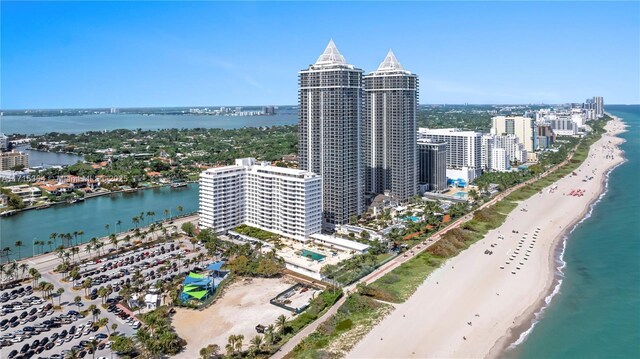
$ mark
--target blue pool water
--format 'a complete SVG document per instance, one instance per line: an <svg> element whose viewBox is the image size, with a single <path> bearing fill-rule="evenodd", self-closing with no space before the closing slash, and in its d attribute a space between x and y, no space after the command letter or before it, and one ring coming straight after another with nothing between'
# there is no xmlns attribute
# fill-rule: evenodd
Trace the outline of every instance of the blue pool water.
<svg viewBox="0 0 640 359"><path fill-rule="evenodd" d="M323 259L327 257L326 256L306 249L303 249L302 252L302 256L318 261L325 260Z"/></svg>

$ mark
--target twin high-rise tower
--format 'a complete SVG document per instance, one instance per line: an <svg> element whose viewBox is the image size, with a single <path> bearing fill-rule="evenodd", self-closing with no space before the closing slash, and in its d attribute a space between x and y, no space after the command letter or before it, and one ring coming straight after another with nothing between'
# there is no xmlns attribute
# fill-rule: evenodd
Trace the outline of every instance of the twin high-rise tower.
<svg viewBox="0 0 640 359"><path fill-rule="evenodd" d="M347 63L331 40L316 63L299 72L299 160L301 169L321 174L323 179L323 197L324 229L331 231L336 225L348 223L350 218L361 214L365 204L364 195L388 192L397 201L404 202L417 193L416 128L416 117L418 102L418 83L417 76L404 69L391 51L376 71L363 76L363 71Z"/></svg>

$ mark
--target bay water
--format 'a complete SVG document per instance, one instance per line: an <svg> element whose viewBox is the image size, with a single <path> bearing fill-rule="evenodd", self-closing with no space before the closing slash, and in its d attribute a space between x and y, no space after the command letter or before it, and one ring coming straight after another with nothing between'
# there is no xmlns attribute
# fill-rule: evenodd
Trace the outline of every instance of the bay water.
<svg viewBox="0 0 640 359"><path fill-rule="evenodd" d="M66 133L80 133L88 131L97 131L121 129L136 130L134 129L152 130L174 128L212 128L233 129L247 127L266 127L286 125L295 125L298 121L296 110L283 110L282 112L271 116L232 116L176 114L156 115L130 114L92 114L73 116L53 116L41 117L5 115L0 117L0 132L7 134L41 135L45 133L55 132Z"/></svg>
<svg viewBox="0 0 640 359"><path fill-rule="evenodd" d="M164 209L170 210L169 216L191 213L198 211L198 184L190 183L187 187L173 188L169 186L142 190L130 193L118 193L87 199L80 203L56 205L46 209L25 211L8 217L0 217L0 249L8 247L12 250L8 260L23 258L45 251L51 250L51 246L38 247L33 248L33 241L49 241L51 233L71 233L82 230L84 235L77 237L78 242L87 242L93 237L102 237L114 232L135 228L132 217L139 216L142 211L145 217L144 224L149 224L152 219L146 213L151 211L156 213L153 220L165 219ZM52 245L53 249L62 244L58 238ZM23 246L18 249L15 245L15 241L21 241ZM182 211L178 211L178 206L182 207ZM3 263L8 258L2 257ZM122 221L120 225L116 225L118 221ZM105 228L108 223L109 229Z"/></svg>

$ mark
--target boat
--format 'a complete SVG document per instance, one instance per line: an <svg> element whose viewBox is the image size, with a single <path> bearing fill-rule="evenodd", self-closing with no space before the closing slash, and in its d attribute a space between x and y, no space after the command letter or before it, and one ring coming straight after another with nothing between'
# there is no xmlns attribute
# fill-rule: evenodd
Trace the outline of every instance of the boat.
<svg viewBox="0 0 640 359"><path fill-rule="evenodd" d="M175 182L171 184L172 189L173 188L186 187L187 185L187 183L185 182Z"/></svg>
<svg viewBox="0 0 640 359"><path fill-rule="evenodd" d="M39 206L35 209L38 210L40 210L45 209L51 207L51 205L50 204L46 204L44 205Z"/></svg>
<svg viewBox="0 0 640 359"><path fill-rule="evenodd" d="M135 188L126 188L128 189L124 189L123 192L127 192L127 193L131 192L135 192L139 189Z"/></svg>
<svg viewBox="0 0 640 359"><path fill-rule="evenodd" d="M18 212L15 210L8 210L3 212L0 215L0 216L5 217L11 216L15 214L16 213Z"/></svg>

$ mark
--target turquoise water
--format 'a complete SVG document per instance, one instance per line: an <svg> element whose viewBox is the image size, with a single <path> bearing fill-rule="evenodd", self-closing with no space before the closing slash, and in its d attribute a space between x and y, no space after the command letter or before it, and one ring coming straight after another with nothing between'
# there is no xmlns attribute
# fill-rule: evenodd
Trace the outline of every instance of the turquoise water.
<svg viewBox="0 0 640 359"><path fill-rule="evenodd" d="M43 134L49 132L74 133L81 133L87 131L96 131L120 129L138 129L149 130L169 128L215 128L232 129L246 127L253 127L285 125L292 125L298 122L296 110L284 110L273 116L225 116L191 115L159 115L147 116L139 114L100 114L77 116L34 117L26 116L1 116L0 120L2 131L6 134Z"/></svg>
<svg viewBox="0 0 640 359"><path fill-rule="evenodd" d="M302 256L318 261L322 260L327 257L326 256L312 251L306 249L302 249Z"/></svg>
<svg viewBox="0 0 640 359"><path fill-rule="evenodd" d="M81 203L57 205L47 209L26 211L9 217L0 217L0 230L1 248L10 247L12 251L11 260L39 253L42 250L49 250L49 246L33 248L32 243L36 240L48 241L51 233L70 233L81 230L86 234L76 239L85 242L94 237L101 237L107 235L106 223L110 226L109 230L111 234L116 228L116 224L119 219L123 223L116 229L120 231L135 227L131 217L139 215L141 211L145 211L145 223L149 224L151 220L146 214L149 210L154 212L156 221L164 218L164 210L168 209L173 216L198 211L198 184L190 184L186 187L175 189L167 187L143 190L132 193L121 193L88 199ZM25 245L18 250L14 244L19 240ZM62 243L59 239L55 241L54 248ZM178 206L184 207L182 213L177 210ZM6 261L4 255L1 260Z"/></svg>
<svg viewBox="0 0 640 359"><path fill-rule="evenodd" d="M522 359L539 358L640 358L640 202L637 191L632 188L640 172L640 105L627 106L606 106L607 111L624 119L628 126L628 131L620 136L628 141L621 146L628 161L614 170L610 175L607 193L594 208L592 214L569 235L564 255L565 267L559 294L553 298L550 305L525 342L505 356Z"/></svg>
<svg viewBox="0 0 640 359"><path fill-rule="evenodd" d="M406 216L402 218L403 221L407 221L416 222L419 220L419 217L415 216Z"/></svg>
<svg viewBox="0 0 640 359"><path fill-rule="evenodd" d="M458 192L452 196L456 198L465 199L467 197L467 193L465 192Z"/></svg>

